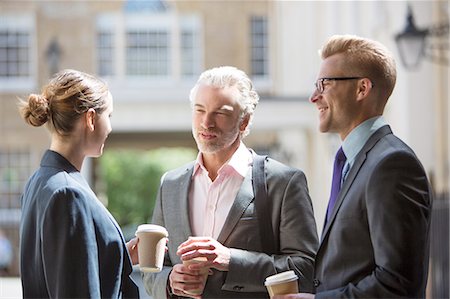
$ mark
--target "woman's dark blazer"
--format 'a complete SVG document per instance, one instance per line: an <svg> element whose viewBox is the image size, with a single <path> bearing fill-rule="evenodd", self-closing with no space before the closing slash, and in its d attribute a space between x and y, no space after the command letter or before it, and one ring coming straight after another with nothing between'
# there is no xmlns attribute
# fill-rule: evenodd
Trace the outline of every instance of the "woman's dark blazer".
<svg viewBox="0 0 450 299"><path fill-rule="evenodd" d="M23 294L23 298L135 298L139 296L138 288L131 278L132 266L121 230L112 216L100 202L78 170L63 157L56 152L48 150L43 156L40 167L29 180L22 196L22 215L20 231L20 264Z"/></svg>

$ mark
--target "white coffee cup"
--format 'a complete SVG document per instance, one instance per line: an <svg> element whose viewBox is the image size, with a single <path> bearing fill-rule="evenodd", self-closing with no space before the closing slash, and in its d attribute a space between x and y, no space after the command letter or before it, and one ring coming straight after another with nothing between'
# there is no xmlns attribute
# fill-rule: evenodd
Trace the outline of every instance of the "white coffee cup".
<svg viewBox="0 0 450 299"><path fill-rule="evenodd" d="M298 277L293 270L280 273L267 277L265 281L265 285L268 291L271 298L275 295L281 295L297 293L299 292L297 280L298 280Z"/></svg>
<svg viewBox="0 0 450 299"><path fill-rule="evenodd" d="M202 284L199 288L195 289L187 290L185 292L192 295L201 295L203 292L208 276L209 269L208 267L204 267L204 268L199 269L199 274L202 275ZM198 263L202 263L207 262L207 258L205 257L197 257L192 259L183 261L183 265L187 267L192 264Z"/></svg>
<svg viewBox="0 0 450 299"><path fill-rule="evenodd" d="M141 272L160 272L163 267L164 258L166 242L166 238L168 237L168 231L163 227L158 225L150 224L143 224L139 225L135 234L139 240L138 245L139 265Z"/></svg>

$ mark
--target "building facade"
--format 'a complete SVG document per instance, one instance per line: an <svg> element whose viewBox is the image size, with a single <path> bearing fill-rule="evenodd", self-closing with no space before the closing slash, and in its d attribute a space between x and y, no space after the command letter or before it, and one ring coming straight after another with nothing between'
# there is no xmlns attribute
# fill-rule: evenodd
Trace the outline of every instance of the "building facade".
<svg viewBox="0 0 450 299"><path fill-rule="evenodd" d="M36 93L58 69L71 68L98 75L108 82L114 98L113 132L107 141L106 148L130 148L149 149L164 146L195 146L191 134L191 116L188 95L199 74L205 69L222 65L234 65L250 75L261 97L250 135L245 140L247 145L289 164L303 169L307 176L319 230L321 230L329 192L333 154L338 146L338 138L318 133L317 110L308 102L320 63L317 51L331 34L355 34L379 40L397 55L394 34L404 29L407 1L244 1L107 1L23 1L1 0L0 8L0 228L8 233L17 250L17 229L20 218L20 194L29 175L38 167L41 155L49 145L49 136L45 129L28 127L17 113L17 97L26 98L29 93ZM424 61L419 69L410 72L399 63L397 86L388 104L386 117L394 129L417 153L432 178L437 194L448 194L449 178L449 122L448 67ZM412 1L411 5L419 26L426 26L438 22L448 22L449 8L448 1ZM92 163L86 163L85 174L90 178L95 170ZM19 273L15 265L10 273Z"/></svg>

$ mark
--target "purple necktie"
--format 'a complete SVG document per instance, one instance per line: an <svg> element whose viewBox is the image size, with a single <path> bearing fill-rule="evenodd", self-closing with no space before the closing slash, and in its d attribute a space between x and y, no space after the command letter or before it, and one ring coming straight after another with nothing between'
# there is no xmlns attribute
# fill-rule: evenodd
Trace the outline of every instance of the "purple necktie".
<svg viewBox="0 0 450 299"><path fill-rule="evenodd" d="M327 222L330 218L333 211L334 206L336 202L337 197L341 188L342 172L344 166L346 161L346 157L342 149L342 147L340 147L336 154L334 164L331 192L327 210L326 221Z"/></svg>

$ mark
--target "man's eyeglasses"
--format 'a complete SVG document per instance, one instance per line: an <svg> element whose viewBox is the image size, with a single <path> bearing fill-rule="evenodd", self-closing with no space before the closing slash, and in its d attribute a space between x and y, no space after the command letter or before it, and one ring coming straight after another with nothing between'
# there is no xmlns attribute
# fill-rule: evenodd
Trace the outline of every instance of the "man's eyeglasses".
<svg viewBox="0 0 450 299"><path fill-rule="evenodd" d="M365 77L326 77L324 78L317 79L316 83L315 81L315 86L317 90L320 94L323 93L324 89L324 82L327 81L337 81L352 80L361 79ZM372 85L373 87L373 84Z"/></svg>

